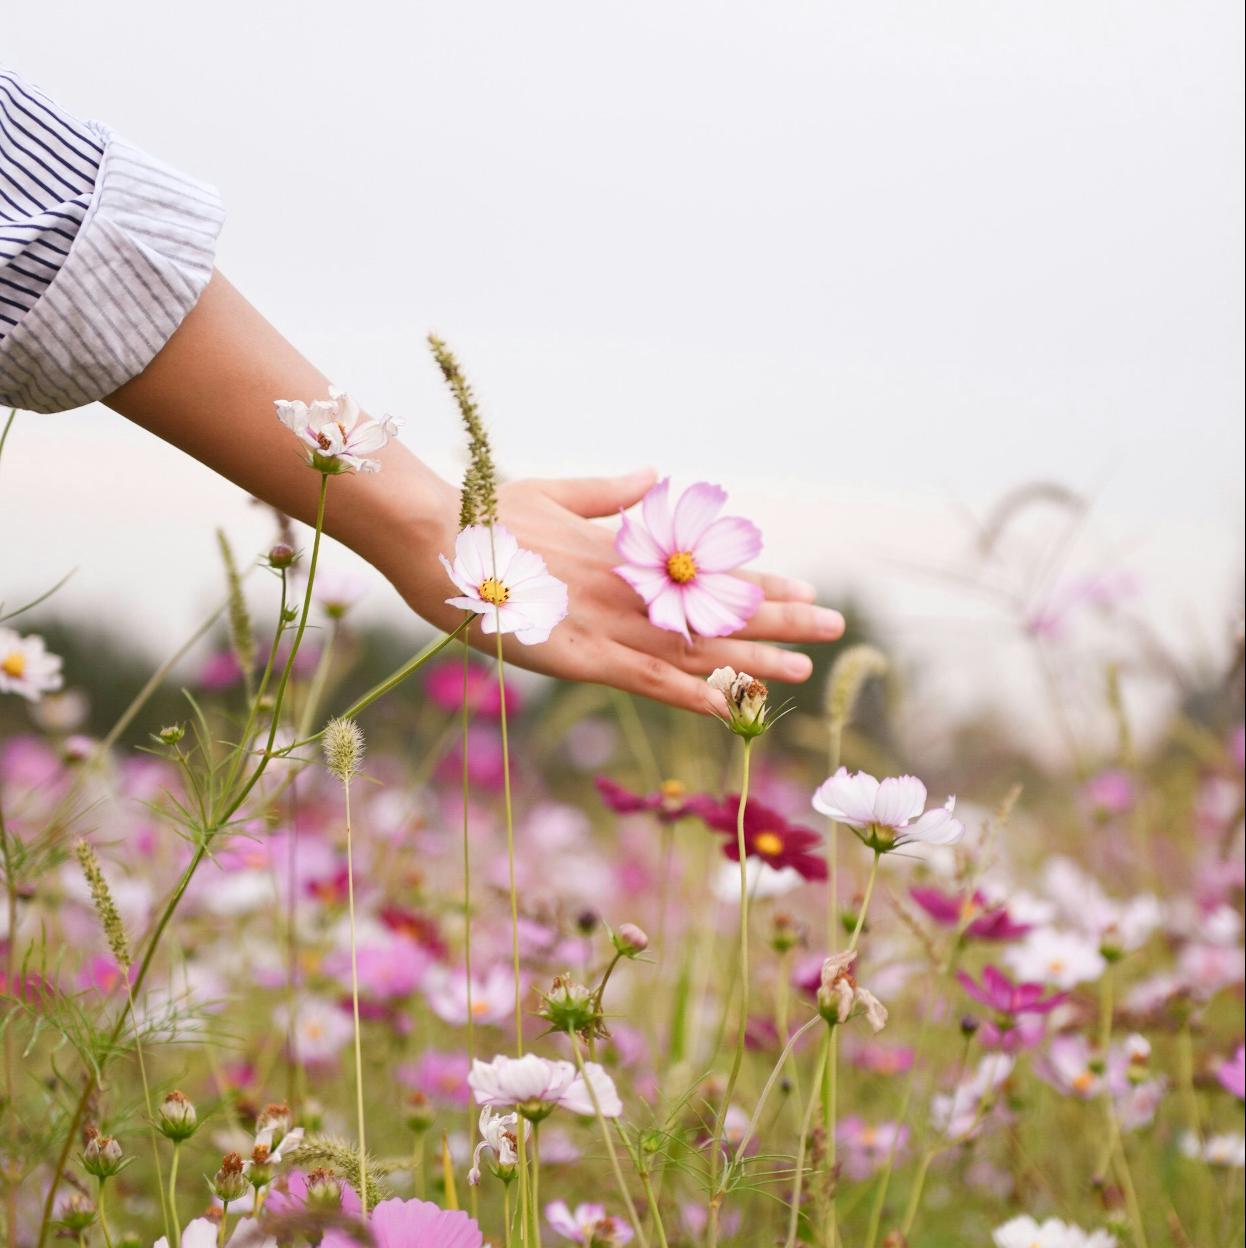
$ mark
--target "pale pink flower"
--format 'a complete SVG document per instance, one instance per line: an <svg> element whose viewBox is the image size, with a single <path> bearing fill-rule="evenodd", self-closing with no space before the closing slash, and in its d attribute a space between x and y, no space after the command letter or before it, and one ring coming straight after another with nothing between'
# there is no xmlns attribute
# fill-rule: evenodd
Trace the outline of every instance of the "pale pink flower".
<svg viewBox="0 0 1246 1248"><path fill-rule="evenodd" d="M23 637L12 629L0 628L0 693L13 693L33 703L37 702L47 693L58 690L63 686L62 658L47 652L43 638L34 634Z"/></svg>
<svg viewBox="0 0 1246 1248"><path fill-rule="evenodd" d="M857 1116L850 1115L839 1119L836 1125L836 1137L840 1147L840 1159L845 1177L858 1182L867 1178L888 1162L893 1155L901 1156L909 1137L908 1127L896 1122L869 1123Z"/></svg>
<svg viewBox="0 0 1246 1248"><path fill-rule="evenodd" d="M433 1203L416 1199L401 1200L394 1198L380 1202L369 1214L368 1227L374 1248L484 1248L483 1234L478 1224L466 1212L444 1210ZM353 1232L333 1229L326 1232L321 1242L322 1248L358 1248L358 1238Z"/></svg>
<svg viewBox="0 0 1246 1248"><path fill-rule="evenodd" d="M567 586L548 572L544 560L533 552L520 548L515 538L503 525L471 525L461 531L456 539L454 563L440 555L444 568L462 594L446 599L450 605L479 614L484 633L514 633L518 641L527 645L545 642L555 626L567 616L568 604Z"/></svg>
<svg viewBox="0 0 1246 1248"><path fill-rule="evenodd" d="M513 970L499 963L486 971L483 976L473 975L470 985L470 1011L469 1006L469 984L465 971L436 965L429 969L421 986L430 1008L442 1021L455 1025L465 1025L470 1019L476 1024L495 1025L507 1019L513 1007L515 996Z"/></svg>
<svg viewBox="0 0 1246 1248"><path fill-rule="evenodd" d="M865 772L852 773L842 767L818 788L813 797L814 808L833 820L851 827L865 843L878 852L885 852L910 843L922 843L939 846L954 844L964 836L964 826L952 816L956 799L950 796L944 806L926 811L927 789L921 781L909 775L880 781Z"/></svg>
<svg viewBox="0 0 1246 1248"><path fill-rule="evenodd" d="M641 504L642 521L624 513L615 546L623 562L614 570L640 594L648 608L650 622L659 628L683 634L690 642L692 633L707 637L724 637L744 627L762 601L764 592L757 586L730 573L757 556L762 548L761 533L753 523L740 517L717 516L728 496L720 487L706 483L692 485L671 510L668 478L651 487Z"/></svg>
<svg viewBox="0 0 1246 1248"><path fill-rule="evenodd" d="M592 1090L571 1062L563 1060L549 1060L532 1054L519 1058L511 1058L499 1055L490 1062L474 1061L468 1079L478 1104L493 1107L517 1106L532 1109L538 1106L563 1107L578 1116L595 1116L594 1095L604 1117L613 1118L622 1115L622 1104L612 1079L598 1063L585 1062L585 1071Z"/></svg>
<svg viewBox="0 0 1246 1248"><path fill-rule="evenodd" d="M633 1240L633 1230L622 1218L607 1214L603 1205L594 1203L580 1203L572 1211L564 1201L558 1200L547 1205L544 1212L551 1228L561 1236L575 1244L595 1248L599 1245L625 1245Z"/></svg>
<svg viewBox="0 0 1246 1248"><path fill-rule="evenodd" d="M309 452L310 463L320 471L334 473L347 471L376 472L380 467L380 462L366 457L383 448L397 432L399 421L387 415L379 421L361 417L359 406L342 390L330 386L328 399L311 402L276 400L275 406L278 419L292 431Z"/></svg>

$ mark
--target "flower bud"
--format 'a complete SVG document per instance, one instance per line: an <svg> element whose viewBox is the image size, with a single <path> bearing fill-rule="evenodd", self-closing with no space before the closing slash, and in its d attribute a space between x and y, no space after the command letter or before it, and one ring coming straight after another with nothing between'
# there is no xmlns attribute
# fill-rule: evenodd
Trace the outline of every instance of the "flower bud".
<svg viewBox="0 0 1246 1248"><path fill-rule="evenodd" d="M541 994L541 1006L537 1014L549 1022L554 1031L593 1037L602 1036L606 1034L598 1001L591 990L563 975L555 978L548 993Z"/></svg>
<svg viewBox="0 0 1246 1248"><path fill-rule="evenodd" d="M598 926L601 919L596 911L587 908L578 914L575 921L577 930L582 936L591 936Z"/></svg>
<svg viewBox="0 0 1246 1248"><path fill-rule="evenodd" d="M407 1111L406 1120L408 1128L417 1135L426 1132L434 1122L435 1116L430 1106L428 1099L422 1092L412 1091L407 1098Z"/></svg>
<svg viewBox="0 0 1246 1248"><path fill-rule="evenodd" d="M648 947L649 939L646 933L637 925L629 922L621 925L613 934L613 943L619 954L626 957L633 958L641 953Z"/></svg>
<svg viewBox="0 0 1246 1248"><path fill-rule="evenodd" d="M278 542L271 547L267 555L267 560L271 568L280 570L291 567L297 559L297 554L292 546L284 542Z"/></svg>
<svg viewBox="0 0 1246 1248"><path fill-rule="evenodd" d="M760 736L769 726L766 719L768 691L767 685L744 672L737 672L728 666L716 670L706 679L710 687L722 693L726 701L728 709L728 725L733 732L745 738Z"/></svg>
<svg viewBox="0 0 1246 1248"><path fill-rule="evenodd" d="M336 1212L341 1209L342 1197L342 1186L336 1175L328 1170L319 1167L308 1174L306 1184L306 1207L311 1212Z"/></svg>
<svg viewBox="0 0 1246 1248"><path fill-rule="evenodd" d="M101 1179L106 1179L118 1173L125 1163L122 1147L114 1137L102 1135L95 1131L88 1139L82 1157L82 1164L89 1174Z"/></svg>
<svg viewBox="0 0 1246 1248"><path fill-rule="evenodd" d="M185 734L185 726L180 724L172 724L162 727L156 735L157 739L164 745L174 745L181 741Z"/></svg>
<svg viewBox="0 0 1246 1248"><path fill-rule="evenodd" d="M58 1207L57 1225L76 1234L87 1230L95 1223L96 1215L94 1204L85 1196L78 1193L72 1193Z"/></svg>
<svg viewBox="0 0 1246 1248"><path fill-rule="evenodd" d="M273 1177L273 1165L271 1159L271 1148L267 1143L258 1142L254 1145L249 1165L246 1169L247 1178L253 1188L258 1190L268 1185Z"/></svg>
<svg viewBox="0 0 1246 1248"><path fill-rule="evenodd" d="M971 1015L965 1015L961 1017L959 1025L961 1034L967 1038L973 1036L979 1029L981 1025L980 1020Z"/></svg>
<svg viewBox="0 0 1246 1248"><path fill-rule="evenodd" d="M242 1160L238 1153L230 1152L224 1156L220 1166L210 1185L215 1196L225 1204L238 1200L247 1192L249 1185Z"/></svg>
<svg viewBox="0 0 1246 1248"><path fill-rule="evenodd" d="M190 1138L195 1132L198 1126L196 1108L182 1092L174 1090L167 1095L160 1106L158 1128L168 1139L177 1142Z"/></svg>
<svg viewBox="0 0 1246 1248"><path fill-rule="evenodd" d="M270 1131L269 1146L275 1149L292 1127L292 1116L289 1107L285 1102L268 1104L256 1119L256 1136Z"/></svg>

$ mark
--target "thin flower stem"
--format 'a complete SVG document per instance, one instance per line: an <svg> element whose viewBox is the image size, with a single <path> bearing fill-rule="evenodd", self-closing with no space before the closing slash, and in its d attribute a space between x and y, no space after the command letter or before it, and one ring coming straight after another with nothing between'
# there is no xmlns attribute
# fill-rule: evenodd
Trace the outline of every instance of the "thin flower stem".
<svg viewBox="0 0 1246 1248"><path fill-rule="evenodd" d="M669 1244L666 1234L658 1200L651 1181L648 1169L634 1156L633 1162L642 1186L646 1198L646 1202L654 1224L654 1229L657 1236L659 1248L669 1248Z"/></svg>
<svg viewBox="0 0 1246 1248"><path fill-rule="evenodd" d="M836 1129L838 1077L839 1038L837 1029L832 1028L828 1058L822 1083L824 1139L827 1153L828 1174L835 1176L837 1172L837 1136ZM826 857L828 873L825 935L827 955L832 954L841 936L839 923L838 822L828 818L826 845ZM832 714L829 725L828 741L827 776L835 776L841 764L844 721L842 716ZM828 1231L827 1248L835 1248L838 1238L837 1213L837 1181L832 1177L827 1213Z"/></svg>
<svg viewBox="0 0 1246 1248"><path fill-rule="evenodd" d="M353 842L350 803L350 784L348 779L343 781L347 859L348 911L351 963L352 1008L353 1014L357 1125L359 1148L359 1169L360 1173L359 1194L362 1215L366 1222L368 1212L367 1167L362 1051L357 956L357 931L353 863Z"/></svg>
<svg viewBox="0 0 1246 1248"><path fill-rule="evenodd" d="M5 953L5 991L17 1001L25 996L25 984L20 991L15 984L17 972L16 960L18 923L17 912L18 890L8 832L0 805L0 848L2 852L5 875L7 934ZM3 1047L4 1051L5 1097L6 1110L11 1120L10 1141L15 1156L19 1131L17 1111L15 1027L12 1017L5 1019ZM17 1244L17 1183L10 1177L6 1182L6 1244ZM5 434L15 414L11 411Z"/></svg>
<svg viewBox="0 0 1246 1248"><path fill-rule="evenodd" d="M110 1229L105 1210L105 1180L101 1177L98 1181L96 1209L105 1248L113 1248L113 1244Z"/></svg>
<svg viewBox="0 0 1246 1248"><path fill-rule="evenodd" d="M467 1028L466 1044L469 1070L476 1055L473 998L472 929L472 890L471 886L469 734L471 711L469 704L469 685L471 666L471 649L465 636L463 642L463 698L461 722L461 776L464 943ZM466 1111L468 1140L473 1139L476 1129L474 1110L469 1099ZM469 1185L469 1208L474 1219L478 1216L478 1195L476 1185Z"/></svg>
<svg viewBox="0 0 1246 1248"><path fill-rule="evenodd" d="M815 1062L814 1075L810 1087L809 1096L801 1122L789 1216L789 1223L785 1248L794 1248L798 1241L801 1195L803 1186L804 1166L807 1144L814 1113L818 1105L819 1093L830 1052L830 1036L834 1029L829 1027L821 1040Z"/></svg>
<svg viewBox="0 0 1246 1248"><path fill-rule="evenodd" d="M180 1223L178 1216L176 1195L181 1143L178 1139L172 1142L172 1153L168 1186L168 1206L170 1213L173 1231L169 1241L175 1248L180 1244Z"/></svg>
<svg viewBox="0 0 1246 1248"><path fill-rule="evenodd" d="M602 1111L596 1090L586 1070L579 1038L572 1032L571 1039L576 1066L590 1098L621 1198L640 1248L649 1248L648 1241L623 1174L608 1123Z"/></svg>
<svg viewBox="0 0 1246 1248"><path fill-rule="evenodd" d="M738 1166L746 1148L756 1132L766 1102L796 1045L804 1035L822 1020L820 1015L814 1015L801 1026L791 1037L781 1054L764 1086L749 1124L737 1147L731 1168Z"/></svg>
<svg viewBox="0 0 1246 1248"><path fill-rule="evenodd" d="M531 1197L530 1204L534 1245L540 1245L540 1169L539 1122L534 1122L532 1128L532 1155L529 1175L531 1188Z"/></svg>
<svg viewBox="0 0 1246 1248"><path fill-rule="evenodd" d="M901 1235L907 1239L920 1207L926 1177L931 1163L939 1150L928 1148L922 1155L909 1199L901 1230Z"/></svg>
<svg viewBox="0 0 1246 1248"><path fill-rule="evenodd" d="M502 647L502 634L499 626L496 636L496 644L501 742L502 746L504 811L507 845L510 912L512 931L512 957L514 981L514 1015L517 1055L522 1057L524 1053L519 923L514 830L509 751L508 726L506 708L505 665Z"/></svg>
<svg viewBox="0 0 1246 1248"><path fill-rule="evenodd" d="M849 944L849 952L856 949L863 929L876 881L881 853L875 851L866 888Z"/></svg>
<svg viewBox="0 0 1246 1248"><path fill-rule="evenodd" d="M707 1243L714 1248L718 1235L718 1214L729 1168L722 1165L721 1147L726 1117L742 1067L747 1035L750 988L749 979L749 889L745 829L745 818L749 788L752 739L745 736L743 740L741 787L737 810L737 847L740 877L739 922L739 976L741 988L741 998L735 1050L721 1104L716 1119L711 1144L711 1161L714 1196L710 1203Z"/></svg>
<svg viewBox="0 0 1246 1248"><path fill-rule="evenodd" d="M180 1229L175 1222L175 1210L172 1218L164 1198L164 1179L157 1133L155 1123L155 1111L151 1096L140 1032L137 1023L134 1028L135 1050L148 1122L157 1184L157 1193L160 1198L162 1216L168 1241L172 1248L180 1248ZM132 1020L136 1019L136 1009L132 989L129 982L129 966L122 966L122 970L126 982L129 1015Z"/></svg>
<svg viewBox="0 0 1246 1248"><path fill-rule="evenodd" d="M503 1189L503 1217L504 1239L504 1248L512 1248L512 1215L510 1195L510 1186L508 1182Z"/></svg>

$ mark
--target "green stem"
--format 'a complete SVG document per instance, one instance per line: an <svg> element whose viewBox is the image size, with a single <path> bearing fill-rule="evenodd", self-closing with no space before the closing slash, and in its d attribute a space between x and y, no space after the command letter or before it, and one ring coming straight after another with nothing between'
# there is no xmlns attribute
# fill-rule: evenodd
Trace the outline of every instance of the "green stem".
<svg viewBox="0 0 1246 1248"><path fill-rule="evenodd" d="M359 1195L362 1215L365 1222L368 1213L367 1163L361 1030L359 1000L359 986L357 960L357 931L353 863L353 840L350 804L350 785L348 779L343 782L345 809L346 846L347 850L348 916L351 962L351 973L357 1124L360 1174Z"/></svg>
<svg viewBox="0 0 1246 1248"><path fill-rule="evenodd" d="M469 705L469 686L471 666L471 650L465 636L463 642L463 697L461 721L461 776L464 943L467 1028L467 1053L469 1070L476 1054L473 996L472 928L472 901L469 815L470 811L469 731L472 710ZM469 1101L466 1111L468 1140L474 1138L476 1127L476 1111ZM478 1193L475 1184L469 1187L469 1207L474 1219L478 1213Z"/></svg>
<svg viewBox="0 0 1246 1248"><path fill-rule="evenodd" d="M112 1248L112 1238L105 1210L105 1179L98 1179L97 1200L96 1208L105 1248Z"/></svg>
<svg viewBox="0 0 1246 1248"><path fill-rule="evenodd" d="M918 1213L928 1170L937 1150L927 1149L922 1156L909 1200L901 1230L902 1237L907 1238Z"/></svg>
<svg viewBox="0 0 1246 1248"><path fill-rule="evenodd" d="M636 1238L639 1248L649 1248L647 1239L622 1171L607 1121L602 1111L597 1093L586 1069L578 1037L572 1032L571 1039L576 1066L590 1098L620 1195Z"/></svg>
<svg viewBox="0 0 1246 1248"><path fill-rule="evenodd" d="M167 1237L172 1248L180 1248L180 1235L176 1224L170 1216L164 1200L164 1182L158 1137L155 1122L155 1110L151 1095L139 1029L136 1025L134 1029L135 1050L147 1116L156 1177L157 1192L161 1202L161 1211ZM126 982L129 1015L133 1020L136 1016L135 1003L129 981L129 965L121 967Z"/></svg>
<svg viewBox="0 0 1246 1248"><path fill-rule="evenodd" d="M167 1201L173 1230L169 1240L173 1248L177 1248L180 1243L180 1222L178 1217L176 1192L180 1157L181 1141L173 1140L172 1147Z"/></svg>
<svg viewBox="0 0 1246 1248"><path fill-rule="evenodd" d="M866 888L851 937L849 947L850 951L855 950L864 926L871 899L875 886L881 854L875 850Z"/></svg>
<svg viewBox="0 0 1246 1248"><path fill-rule="evenodd" d="M512 933L512 957L514 981L514 1015L517 1055L522 1057L524 1052L519 923L513 811L509 757L509 746L502 634L499 626L496 636L496 645L501 743L502 747L504 811L506 835L510 910Z"/></svg>
<svg viewBox="0 0 1246 1248"><path fill-rule="evenodd" d="M801 1121L789 1217L789 1223L785 1248L795 1248L799 1232L800 1206L804 1175L804 1165L808 1138L830 1052L830 1035L834 1029L828 1028L820 1043L806 1107Z"/></svg>

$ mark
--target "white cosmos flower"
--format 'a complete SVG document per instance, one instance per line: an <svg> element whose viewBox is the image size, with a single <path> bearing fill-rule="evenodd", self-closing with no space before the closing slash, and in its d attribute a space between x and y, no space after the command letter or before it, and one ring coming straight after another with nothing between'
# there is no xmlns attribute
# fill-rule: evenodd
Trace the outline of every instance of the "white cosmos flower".
<svg viewBox="0 0 1246 1248"><path fill-rule="evenodd" d="M1098 981L1108 964L1100 951L1097 941L1079 933L1064 931L1052 928L1038 928L1030 932L1022 942L1011 947L1005 954L1006 961L1020 980L1046 984L1068 991L1080 983Z"/></svg>
<svg viewBox="0 0 1246 1248"><path fill-rule="evenodd" d="M39 701L43 695L60 689L63 683L61 658L47 652L43 638L37 635L22 636L10 629L0 627L0 693L13 693L33 703Z"/></svg>
<svg viewBox="0 0 1246 1248"><path fill-rule="evenodd" d="M1246 1164L1246 1139L1240 1134L1226 1133L1207 1137L1202 1142L1194 1132L1186 1131L1180 1139L1180 1147L1183 1154L1193 1160L1201 1160L1208 1164L1232 1168L1243 1168Z"/></svg>
<svg viewBox="0 0 1246 1248"><path fill-rule="evenodd" d="M1052 1218L1040 1223L1028 1215L1021 1215L996 1228L991 1235L996 1248L1116 1248L1117 1238L1106 1230L1087 1232L1074 1225Z"/></svg>
<svg viewBox="0 0 1246 1248"><path fill-rule="evenodd" d="M291 430L308 449L312 465L322 472L337 473L348 471L375 472L380 468L379 462L365 457L382 449L397 432L400 423L388 414L378 421L362 417L358 405L343 391L331 386L328 399L311 402L276 400L275 406L278 419Z"/></svg>
<svg viewBox="0 0 1246 1248"><path fill-rule="evenodd" d="M567 586L549 573L541 556L520 548L514 536L501 524L491 526L471 525L461 531L456 540L454 562L440 555L444 568L462 594L445 600L451 605L480 614L484 633L514 633L519 642L529 645L545 642L556 625L568 614Z"/></svg>
<svg viewBox="0 0 1246 1248"><path fill-rule="evenodd" d="M802 886L805 882L799 871L789 865L778 870L760 859L751 856L746 858L745 867L749 897L754 900L770 899L782 896ZM724 861L717 868L711 884L712 891L716 899L722 903L740 905L740 869L736 862Z"/></svg>
<svg viewBox="0 0 1246 1248"><path fill-rule="evenodd" d="M216 1222L207 1218L197 1218L187 1224L180 1236L181 1248L217 1248L220 1231ZM238 1224L228 1242L245 1244L250 1248L276 1248L276 1241L270 1236L256 1238L257 1223L251 1218L244 1218ZM152 1248L168 1248L167 1238L161 1235Z"/></svg>
<svg viewBox="0 0 1246 1248"><path fill-rule="evenodd" d="M953 815L955 797L949 797L943 807L926 811L927 789L919 779L908 775L880 781L865 772L852 773L842 767L818 788L813 797L814 808L831 819L853 828L864 842L880 853L911 843L923 843L937 846L955 844L964 836L964 827Z"/></svg>
<svg viewBox="0 0 1246 1248"><path fill-rule="evenodd" d="M594 1062L585 1062L585 1072L591 1085L591 1091L572 1063L564 1060L550 1060L529 1053L519 1059L499 1055L487 1063L478 1059L473 1062L468 1081L478 1104L491 1107L516 1106L528 1116L540 1116L556 1107L562 1107L579 1116L594 1116L596 1112L593 1102L594 1093L604 1117L613 1118L622 1115L622 1104L612 1079L600 1065Z"/></svg>

